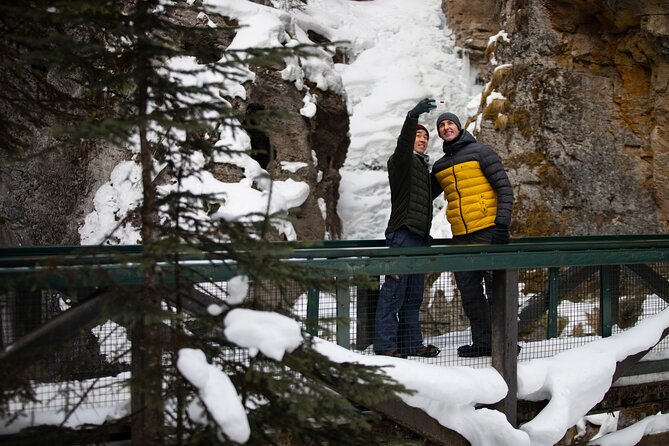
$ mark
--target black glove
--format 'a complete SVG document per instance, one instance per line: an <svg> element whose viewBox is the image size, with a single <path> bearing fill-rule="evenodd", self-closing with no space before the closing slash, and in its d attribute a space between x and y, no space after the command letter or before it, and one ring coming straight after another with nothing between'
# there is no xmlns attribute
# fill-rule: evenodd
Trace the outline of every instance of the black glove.
<svg viewBox="0 0 669 446"><path fill-rule="evenodd" d="M436 108L436 104L434 99L425 98L419 102L413 109L409 111L408 115L413 118L419 118L420 114L428 112Z"/></svg>
<svg viewBox="0 0 669 446"><path fill-rule="evenodd" d="M508 226L500 225L501 224L496 224L493 229L491 244L508 244L510 239L509 229Z"/></svg>

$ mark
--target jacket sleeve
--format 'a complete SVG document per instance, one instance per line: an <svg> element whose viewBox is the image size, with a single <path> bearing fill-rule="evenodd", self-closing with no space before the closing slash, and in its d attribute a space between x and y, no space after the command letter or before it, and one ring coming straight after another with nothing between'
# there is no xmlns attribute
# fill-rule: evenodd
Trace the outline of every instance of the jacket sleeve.
<svg viewBox="0 0 669 446"><path fill-rule="evenodd" d="M513 202L514 202L513 190L507 174L500 158L494 150L488 146L483 146L480 162L482 170L484 174L497 194L497 214L495 224L503 225L508 227L511 222Z"/></svg>
<svg viewBox="0 0 669 446"><path fill-rule="evenodd" d="M394 154L394 158L399 162L409 162L412 157L417 128L418 120L407 115L397 141L397 145Z"/></svg>
<svg viewBox="0 0 669 446"><path fill-rule="evenodd" d="M443 193L443 190L435 175L435 171L433 170L430 176L431 186L431 197L433 201L435 199Z"/></svg>
<svg viewBox="0 0 669 446"><path fill-rule="evenodd" d="M407 181L411 174L411 165L413 153L413 149L416 136L416 127L418 123L418 119L407 115L400 133L395 150L389 161L389 178L392 183L397 183Z"/></svg>

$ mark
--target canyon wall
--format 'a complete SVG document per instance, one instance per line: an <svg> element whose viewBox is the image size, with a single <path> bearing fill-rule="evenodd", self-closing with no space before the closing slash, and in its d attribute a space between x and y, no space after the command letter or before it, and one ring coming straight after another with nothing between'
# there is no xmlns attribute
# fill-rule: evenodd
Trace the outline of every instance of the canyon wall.
<svg viewBox="0 0 669 446"><path fill-rule="evenodd" d="M282 78L283 63L250 68L256 73L255 81L245 83L246 98L226 98L239 113L241 124L248 132L252 142L252 155L275 181L290 179L306 183L310 189L309 197L302 205L289 211L289 216L299 240L318 240L340 237L341 223L336 211L339 194L340 168L344 163L349 143L349 119L345 98L331 91L321 91L306 81L306 88L317 93L318 107L314 116L306 117L300 114L306 89L300 91L293 82ZM92 211L95 194L99 187L110 179L111 172L120 161L129 159L133 156L129 150L99 141L85 141L55 150L56 142L49 134L49 128L63 123L48 117L46 129L26 124L32 131L20 136L26 151L22 159L13 159L10 154L0 153L0 246L79 245L79 230L87 214ZM235 36L238 24L229 17L211 16L221 31L217 41L191 41L186 34L182 43L191 47L207 45L199 51L213 61L218 60ZM184 7L175 13L174 20L193 29L207 27L208 23L184 3ZM219 181L237 182L244 177L243 169L230 164L218 164L211 171ZM40 75L50 82L61 83L55 71L46 67ZM82 94L76 87L62 84L64 94L75 96ZM283 168L283 162L301 163L305 166L295 171ZM4 112L21 120L20 105L13 111L10 104ZM285 238L275 231L268 237L278 240ZM324 37L312 34L313 40L323 43ZM275 118L262 121L262 116ZM256 0L262 4L269 4L264 0Z"/></svg>
<svg viewBox="0 0 669 446"><path fill-rule="evenodd" d="M512 236L557 235L635 234L665 232L669 226L669 144L668 140L669 18L666 0L443 0L442 5L457 44L479 70L479 82L488 86L479 107L477 139L494 146L506 164L516 195ZM349 123L345 100L331 91L318 92L318 111L311 119L299 114L304 93L280 76L283 66L255 67L256 81L246 85L246 100L229 99L243 116L258 160L274 179L292 178L310 185L310 198L289 214L300 240L338 238L342 226L336 211L341 169L349 143ZM128 151L90 140L60 153L45 151L52 144L45 132L37 129L25 138L29 158L19 163L4 158L0 173L0 246L78 244L78 228L92 208L94 194L118 162L129 157ZM282 118L260 129L253 124L258 111L282 110ZM213 172L223 181L238 181L242 174L235 166L220 166ZM282 161L306 163L306 167L293 172L281 168ZM207 26L187 11L178 19L195 26ZM215 49L223 51L233 36L233 30L222 36ZM223 28L234 29L224 18L215 18ZM313 42L326 43L324 37L310 33Z"/></svg>
<svg viewBox="0 0 669 446"><path fill-rule="evenodd" d="M480 141L496 147L508 170L516 195L512 232L513 236L624 234L658 233L666 231L669 225L669 192L665 186L669 170L669 145L667 141L669 97L667 87L669 80L669 8L664 1L566 0L443 0L443 7L458 45L467 52L480 71L480 79L488 85L479 109L480 125L475 134Z"/></svg>

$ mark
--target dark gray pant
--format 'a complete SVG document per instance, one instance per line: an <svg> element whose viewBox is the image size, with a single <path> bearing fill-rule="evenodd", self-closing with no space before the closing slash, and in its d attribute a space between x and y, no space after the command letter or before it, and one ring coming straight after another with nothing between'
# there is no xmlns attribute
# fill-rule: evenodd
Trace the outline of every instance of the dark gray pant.
<svg viewBox="0 0 669 446"><path fill-rule="evenodd" d="M489 294L492 290L492 275L490 271L460 271L454 273L457 286L461 295L464 311L470 322L473 345L491 346L491 304L484 291L483 285L485 281L485 289ZM469 234L453 237L453 244L461 245L468 244L490 244L492 238L493 226Z"/></svg>

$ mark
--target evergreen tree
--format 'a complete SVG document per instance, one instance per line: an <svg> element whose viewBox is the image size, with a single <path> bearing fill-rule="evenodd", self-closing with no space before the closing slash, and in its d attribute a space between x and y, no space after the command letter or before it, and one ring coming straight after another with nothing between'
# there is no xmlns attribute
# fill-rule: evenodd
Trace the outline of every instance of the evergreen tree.
<svg viewBox="0 0 669 446"><path fill-rule="evenodd" d="M307 443L370 444L376 442L366 420L349 400L368 406L388 398L401 389L376 368L334 363L314 351L308 336L300 347L279 361L261 355L251 357L227 338L220 328L224 317L238 305L221 305L220 315L194 309L193 295L204 302L219 302L223 288L207 291L196 284L207 281L181 262L185 257L230 262L254 284L270 283L284 293L296 284L302 289L334 287L332 280L323 277L323 272L281 261L292 247L269 242L266 236L275 217L268 211L240 222L207 217L223 196L197 193L187 187L187 180L203 175L228 148L220 144L222 131L241 131L238 116L220 91L244 74L240 67L281 63L284 57L299 55L302 47L259 49L212 54L212 44L234 30L222 26L191 28L178 19L190 6L185 2L146 1L31 1L0 4L0 48L7 57L0 62L0 79L7 88L0 89L0 121L9 136L2 144L5 152L20 156L25 133L49 131L63 147L93 139L131 148L141 169L142 201L137 210L118 225L135 224L141 229L142 250L139 258L143 281L140 289L115 286L113 303L107 307L113 318L131 332L133 373L131 414L133 442L140 444L229 442L194 386L184 380L176 367L181 348L188 347L204 351L209 361L227 373L246 407L252 434L248 444L279 443L282 434ZM207 422L201 423L186 415L186 407L199 402ZM253 308L273 310L253 301ZM204 9L204 17L217 18Z"/></svg>

